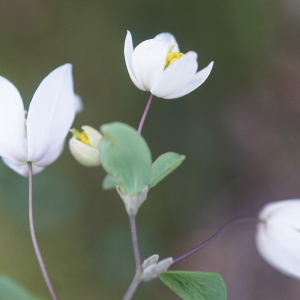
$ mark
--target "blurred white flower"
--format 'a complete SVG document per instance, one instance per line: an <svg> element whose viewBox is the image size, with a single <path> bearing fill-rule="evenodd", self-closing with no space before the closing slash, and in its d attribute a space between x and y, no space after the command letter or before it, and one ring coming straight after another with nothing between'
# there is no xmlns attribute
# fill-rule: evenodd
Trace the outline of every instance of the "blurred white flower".
<svg viewBox="0 0 300 300"><path fill-rule="evenodd" d="M197 53L190 51L185 54L181 53L174 36L169 33L162 33L151 39L145 41L139 44L134 50L131 33L127 31L124 50L126 65L130 76L133 82L140 90L149 91L155 96L166 99L172 99L181 97L191 92L200 86L206 80L210 73L213 66L213 61L205 68L197 73L198 66L197 59Z"/></svg>
<svg viewBox="0 0 300 300"><path fill-rule="evenodd" d="M73 135L69 142L69 147L71 152L76 160L84 166L89 167L99 166L101 162L99 147L102 136L100 132L93 128L89 126L82 126L83 132L80 132L73 128L71 131Z"/></svg>
<svg viewBox="0 0 300 300"><path fill-rule="evenodd" d="M18 173L26 177L28 176L28 169L27 162L32 162L33 171L35 175L56 160L62 152L66 138L75 117L76 105L79 109L80 99L76 99L73 89L72 64L65 64L52 71L41 83L35 93L30 104L27 119L22 99L16 87L9 81L0 75L0 154L5 164Z"/></svg>
<svg viewBox="0 0 300 300"><path fill-rule="evenodd" d="M300 199L290 200L269 203L263 208L259 214L259 218L260 222L257 228L256 240L257 248L262 257L275 268L287 275L300 279Z"/></svg>

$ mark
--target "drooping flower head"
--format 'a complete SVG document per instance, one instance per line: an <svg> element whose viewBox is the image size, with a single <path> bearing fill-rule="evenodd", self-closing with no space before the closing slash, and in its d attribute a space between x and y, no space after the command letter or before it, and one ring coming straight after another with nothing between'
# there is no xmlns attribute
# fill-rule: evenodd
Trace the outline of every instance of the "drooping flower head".
<svg viewBox="0 0 300 300"><path fill-rule="evenodd" d="M95 167L101 165L101 160L99 148L100 142L102 137L101 133L97 130L89 126L84 125L86 126L82 126L83 131L81 132L75 129L71 130L73 137L69 141L69 148L72 154L77 161L81 164L87 167Z"/></svg>
<svg viewBox="0 0 300 300"><path fill-rule="evenodd" d="M287 275L300 279L300 199L280 201L267 204L261 211L259 214L259 218L260 222L257 228L256 240L257 248L262 257L275 268Z"/></svg>
<svg viewBox="0 0 300 300"><path fill-rule="evenodd" d="M28 175L28 168L27 163L32 161L33 172L38 173L57 159L63 150L65 139L69 131L74 119L76 111L82 108L79 97L74 94L73 87L72 64L65 64L51 72L41 83L36 91L30 104L27 116L24 107L22 99L16 87L9 81L0 75L0 154L5 164L21 175L27 177Z"/></svg>
<svg viewBox="0 0 300 300"><path fill-rule="evenodd" d="M126 65L130 76L133 82L140 90L149 91L155 96L166 99L172 99L181 97L191 92L200 86L206 80L210 73L213 66L213 61L205 68L198 72L197 53L190 51L185 54L181 53L175 38L171 33L162 33L151 39L145 41L141 43L134 49L131 34L128 30L126 38L124 50Z"/></svg>

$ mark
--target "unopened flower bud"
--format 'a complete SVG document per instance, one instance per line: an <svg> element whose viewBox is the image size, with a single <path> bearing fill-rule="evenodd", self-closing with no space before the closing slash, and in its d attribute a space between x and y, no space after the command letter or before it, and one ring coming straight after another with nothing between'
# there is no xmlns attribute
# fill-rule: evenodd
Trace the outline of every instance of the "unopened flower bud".
<svg viewBox="0 0 300 300"><path fill-rule="evenodd" d="M163 273L167 271L170 266L171 266L173 262L173 258L169 257L169 258L163 260L157 263L153 263L148 266L145 268L143 270L142 280L145 282L147 282L157 278L158 277ZM154 259L154 256L153 256L148 259L148 260ZM145 264L147 260L143 262ZM156 255L155 259L158 258Z"/></svg>
<svg viewBox="0 0 300 300"><path fill-rule="evenodd" d="M155 264L157 263L159 259L159 255L155 254L151 256L145 260L144 261L142 265L143 270L150 266L151 265Z"/></svg>
<svg viewBox="0 0 300 300"><path fill-rule="evenodd" d="M71 130L73 136L69 142L69 147L72 154L77 161L83 165L87 167L92 167L100 165L101 161L99 146L102 136L99 131L89 126L82 126L83 132L79 132L78 130L74 129Z"/></svg>

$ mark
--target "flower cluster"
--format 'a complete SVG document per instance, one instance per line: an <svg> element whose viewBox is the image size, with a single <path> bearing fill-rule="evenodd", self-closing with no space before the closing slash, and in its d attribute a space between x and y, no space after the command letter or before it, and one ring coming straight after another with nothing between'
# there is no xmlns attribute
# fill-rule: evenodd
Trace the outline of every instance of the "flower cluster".
<svg viewBox="0 0 300 300"><path fill-rule="evenodd" d="M63 150L67 134L71 131L73 136L69 141L69 149L76 160L85 167L96 167L102 165L107 174L103 184L104 188L115 188L124 202L130 221L136 268L136 274L132 284L135 288L130 287L123 300L132 299L134 293L140 284L156 278L166 272L171 265L199 250L217 237L223 228L212 238L174 260L170 257L158 262L158 255L151 256L141 264L135 218L140 207L147 198L149 190L179 166L186 157L169 151L152 163L151 152L140 133L154 96L165 99L173 99L181 97L195 90L209 77L213 66L213 62L198 72L197 52L191 51L182 53L174 36L169 33L163 33L141 43L134 49L131 34L128 30L125 41L124 52L126 65L130 78L136 87L151 94L140 124L138 131L127 125L117 122L101 126L101 132L87 125L82 126L82 132L71 128L76 114L83 109L81 98L74 93L72 71L72 67L69 63L59 67L50 73L41 83L35 92L27 112L24 108L22 99L17 89L10 81L0 76L0 155L4 163L22 176L28 177L32 185L32 177L31 166L34 175L58 159ZM257 222L256 242L258 250L262 257L275 268L287 275L300 279L300 199L268 203L253 220ZM195 283L194 274L177 274L170 273L167 286L174 275L176 278L176 291L180 284L186 284L190 289ZM47 272L43 272L50 292L54 299L58 299L52 287ZM41 259L33 230L32 235L39 260ZM33 209L30 205L31 229L33 228ZM213 276L215 280L219 280L214 274L200 276ZM45 266L41 263L43 271ZM226 289L221 293L226 294ZM180 281L183 275L184 281Z"/></svg>

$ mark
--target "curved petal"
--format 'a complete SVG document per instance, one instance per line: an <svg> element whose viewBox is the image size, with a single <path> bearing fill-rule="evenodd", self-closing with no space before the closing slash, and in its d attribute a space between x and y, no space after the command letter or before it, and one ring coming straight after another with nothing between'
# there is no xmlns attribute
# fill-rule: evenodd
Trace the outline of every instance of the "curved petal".
<svg viewBox="0 0 300 300"><path fill-rule="evenodd" d="M41 160L35 162L35 166L36 165L43 168L51 164L56 161L61 154L64 148L65 142L65 140L64 139L62 143L57 145L58 144L53 145L46 153Z"/></svg>
<svg viewBox="0 0 300 300"><path fill-rule="evenodd" d="M208 77L209 76L213 66L213 62L211 62L207 67L196 73L188 83L180 89L171 94L171 95L164 97L166 99L173 99L181 97L193 91L201 85Z"/></svg>
<svg viewBox="0 0 300 300"><path fill-rule="evenodd" d="M178 52L180 52L180 50L177 42L173 34L167 32L163 32L155 36L154 39L157 41L168 43L169 47L169 51L175 44L175 46L172 50L173 53Z"/></svg>
<svg viewBox="0 0 300 300"><path fill-rule="evenodd" d="M158 79L164 71L164 69L166 62L166 57L169 49L167 43L161 42L151 39L152 40L147 40L138 45L135 49L132 56L132 62L134 73L138 82L142 85L145 90L151 90L152 86L156 83Z"/></svg>
<svg viewBox="0 0 300 300"><path fill-rule="evenodd" d="M74 97L75 103L75 108L76 114L81 112L83 110L83 106L82 99L78 94L73 95L76 97Z"/></svg>
<svg viewBox="0 0 300 300"><path fill-rule="evenodd" d="M16 164L12 163L9 159L2 158L3 162L14 171L23 176L27 178L28 178L28 167L27 163L20 164ZM45 168L37 166L33 164L32 166L33 172L33 174L36 174L42 171Z"/></svg>
<svg viewBox="0 0 300 300"><path fill-rule="evenodd" d="M185 86L187 82L189 82L196 72L198 67L197 60L197 55L194 51L190 51L185 55L169 66L168 66L151 90L151 93L158 97L165 98L169 96L173 93Z"/></svg>
<svg viewBox="0 0 300 300"><path fill-rule="evenodd" d="M257 248L262 257L275 268L287 275L300 279L300 232L290 228L282 226L273 222L268 222L266 223L261 223L258 227L256 238L256 242Z"/></svg>
<svg viewBox="0 0 300 300"><path fill-rule="evenodd" d="M124 52L125 60L128 72L131 79L138 89L145 91L147 90L139 83L134 74L132 63L133 48L133 44L132 37L130 31L127 31L126 40L125 38Z"/></svg>
<svg viewBox="0 0 300 300"><path fill-rule="evenodd" d="M100 152L99 150L87 145L83 143L78 140L73 136L70 140L69 143L69 148L72 154L77 161L83 165L87 167L92 167L99 166L101 163L101 159Z"/></svg>
<svg viewBox="0 0 300 300"><path fill-rule="evenodd" d="M35 93L29 108L27 126L28 150L28 161L35 162L41 161L48 151L57 147L62 144L68 133L75 117L75 107L72 72L72 64L66 64L51 72L42 82Z"/></svg>
<svg viewBox="0 0 300 300"><path fill-rule="evenodd" d="M25 136L25 115L23 103L22 99L17 89L11 82L4 78L5 77L0 76L0 145L0 155L18 163L26 160L26 149L24 140Z"/></svg>

